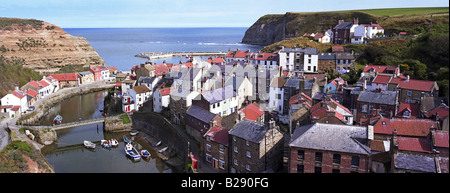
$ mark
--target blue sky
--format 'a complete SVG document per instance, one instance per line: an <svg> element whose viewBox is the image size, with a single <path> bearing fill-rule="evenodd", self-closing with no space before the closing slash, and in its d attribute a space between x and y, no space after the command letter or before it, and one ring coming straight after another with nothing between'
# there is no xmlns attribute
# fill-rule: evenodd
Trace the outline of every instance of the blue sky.
<svg viewBox="0 0 450 193"><path fill-rule="evenodd" d="M328 11L385 8L416 7L449 7L449 0L346 0L321 0L317 1L307 0L210 0L0 0L0 17L30 18L42 20L52 23L64 28L72 28L85 27L89 28L100 27L249 27L260 17L266 14L282 14L286 12L305 12Z"/></svg>

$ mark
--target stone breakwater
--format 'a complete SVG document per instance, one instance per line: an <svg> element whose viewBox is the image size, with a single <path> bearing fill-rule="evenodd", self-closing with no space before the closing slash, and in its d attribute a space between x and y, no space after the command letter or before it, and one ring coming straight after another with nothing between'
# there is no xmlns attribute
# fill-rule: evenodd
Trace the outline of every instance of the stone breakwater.
<svg viewBox="0 0 450 193"><path fill-rule="evenodd" d="M79 87L68 88L62 89L57 92L45 97L38 102L38 103L34 105L38 108L31 113L26 115L21 116L17 123L25 125L35 125L39 123L43 116L45 116L49 109L59 102L60 102L74 96L99 91L106 90L114 87L114 84L95 83L88 85L83 85Z"/></svg>

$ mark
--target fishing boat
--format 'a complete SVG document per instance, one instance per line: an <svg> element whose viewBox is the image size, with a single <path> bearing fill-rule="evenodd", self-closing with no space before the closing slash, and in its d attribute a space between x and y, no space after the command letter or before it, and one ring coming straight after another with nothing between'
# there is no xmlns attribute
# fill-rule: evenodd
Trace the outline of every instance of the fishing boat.
<svg viewBox="0 0 450 193"><path fill-rule="evenodd" d="M56 125L57 124L61 124L63 119L61 115L57 115L53 120L53 124Z"/></svg>
<svg viewBox="0 0 450 193"><path fill-rule="evenodd" d="M119 144L117 140L113 138L114 139L110 139L109 142L112 148L113 147L117 147Z"/></svg>
<svg viewBox="0 0 450 193"><path fill-rule="evenodd" d="M133 136L137 135L138 133L139 135L139 131L135 130L131 130L133 131L130 131L130 135Z"/></svg>
<svg viewBox="0 0 450 193"><path fill-rule="evenodd" d="M161 153L167 150L168 148L169 147L165 147L161 149L157 152Z"/></svg>
<svg viewBox="0 0 450 193"><path fill-rule="evenodd" d="M84 146L87 148L94 149L96 145L90 141L84 140Z"/></svg>
<svg viewBox="0 0 450 193"><path fill-rule="evenodd" d="M101 140L101 146L105 148L110 148L111 146L109 141L107 140Z"/></svg>
<svg viewBox="0 0 450 193"><path fill-rule="evenodd" d="M124 142L127 143L132 143L132 140L126 136L123 136Z"/></svg>
<svg viewBox="0 0 450 193"><path fill-rule="evenodd" d="M141 152L140 152L142 157L145 158L149 158L150 157L150 153L146 150L141 150Z"/></svg>
<svg viewBox="0 0 450 193"><path fill-rule="evenodd" d="M155 146L156 147L160 146L162 142L160 141L156 143Z"/></svg>
<svg viewBox="0 0 450 193"><path fill-rule="evenodd" d="M141 157L139 154L139 152L129 143L127 143L127 144L124 149L125 149L126 155L135 161L139 161Z"/></svg>

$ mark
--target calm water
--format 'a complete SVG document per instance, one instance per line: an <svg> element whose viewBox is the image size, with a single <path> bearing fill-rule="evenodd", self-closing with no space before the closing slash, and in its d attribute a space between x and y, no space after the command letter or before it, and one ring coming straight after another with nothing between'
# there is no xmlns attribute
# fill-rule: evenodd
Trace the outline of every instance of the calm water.
<svg viewBox="0 0 450 193"><path fill-rule="evenodd" d="M56 173L75 173L79 172L90 173L106 173L110 172L119 173L125 172L130 173L154 173L173 172L160 158L156 157L156 153L143 139L138 136L134 137L134 141L137 142L136 148L138 151L142 149L148 149L152 156L149 160L142 159L138 162L134 162L126 157L124 150L123 134L129 136L128 132L120 133L103 133L103 122L97 124L93 124L65 129L57 131L58 139L57 143L47 146L42 149L42 153L48 161L54 168ZM100 109L103 109L103 98L107 92L96 92L87 94L80 96L76 96L62 102L51 109L49 114L42 120L42 125L46 125L51 124L53 117L59 114L64 118L63 123L72 122L78 120L80 116L84 119L97 118L101 117ZM99 143L100 139L110 139L115 137L119 142L119 147L107 149L100 146ZM82 144L84 140L89 140L97 143L95 150L87 150Z"/></svg>
<svg viewBox="0 0 450 193"><path fill-rule="evenodd" d="M262 46L243 44L241 42L247 28L237 28L232 28L66 28L63 30L72 35L85 37L98 54L103 58L108 66L114 66L119 70L130 70L133 65L137 65L146 61L146 59L135 57L135 55L144 52L167 52L224 51L240 49L245 50L257 51L263 48ZM162 59L152 61L160 64L164 60L169 63L178 63L181 58L184 62L186 58L175 57Z"/></svg>

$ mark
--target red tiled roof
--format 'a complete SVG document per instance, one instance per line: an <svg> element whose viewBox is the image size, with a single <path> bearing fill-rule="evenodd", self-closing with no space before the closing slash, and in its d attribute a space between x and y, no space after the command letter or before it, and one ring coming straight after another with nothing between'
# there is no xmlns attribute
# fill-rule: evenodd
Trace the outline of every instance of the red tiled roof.
<svg viewBox="0 0 450 193"><path fill-rule="evenodd" d="M420 105L417 103L402 103L404 102L400 103L397 115L395 116L399 117L403 117L403 114L405 110L408 110L410 113L410 118L417 118L419 117Z"/></svg>
<svg viewBox="0 0 450 193"><path fill-rule="evenodd" d="M238 51L230 51L227 55L226 57L233 58L245 58L247 55L248 51L244 51L240 50Z"/></svg>
<svg viewBox="0 0 450 193"><path fill-rule="evenodd" d="M212 59L214 63L214 64L219 63L223 63L226 61L222 58L216 58ZM211 63L211 60L206 60L206 62Z"/></svg>
<svg viewBox="0 0 450 193"><path fill-rule="evenodd" d="M22 91L18 90L14 90L16 91L12 91L12 93L10 93L17 97L21 99L27 95Z"/></svg>
<svg viewBox="0 0 450 193"><path fill-rule="evenodd" d="M155 71L155 73L159 76L161 76L163 74L168 74L170 71L168 67L164 64L156 64L158 65L154 65Z"/></svg>
<svg viewBox="0 0 450 193"><path fill-rule="evenodd" d="M432 153L431 144L430 140L426 138L406 137L397 137L398 148L399 150L408 151L419 152Z"/></svg>
<svg viewBox="0 0 450 193"><path fill-rule="evenodd" d="M224 127L216 125L208 131L206 132L204 136L211 136L210 140L226 146L228 146L228 129Z"/></svg>
<svg viewBox="0 0 450 193"><path fill-rule="evenodd" d="M332 46L332 52L344 52L344 47L342 46Z"/></svg>
<svg viewBox="0 0 450 193"><path fill-rule="evenodd" d="M444 119L448 117L449 115L449 110L448 106L444 105L441 105L429 111L425 116L425 117L429 118L436 115L436 113L438 113L439 119Z"/></svg>
<svg viewBox="0 0 450 193"><path fill-rule="evenodd" d="M402 89L413 90L421 91L430 92L435 83L435 81L419 80L411 79L407 80L407 79L396 78L392 78L391 82L389 83L394 84L398 84L398 88Z"/></svg>
<svg viewBox="0 0 450 193"><path fill-rule="evenodd" d="M427 119L408 119L394 118L390 119L385 117L382 117L375 123L374 128L374 134L383 134L392 135L395 128L399 136L417 136L424 137L428 135L430 131L430 127L432 126L437 129L436 123L434 121Z"/></svg>
<svg viewBox="0 0 450 193"><path fill-rule="evenodd" d="M302 92L300 93L295 95L291 97L290 96L289 103L290 104L292 104L303 103L307 101L304 99L310 100L308 101L312 102L312 99L308 96Z"/></svg>
<svg viewBox="0 0 450 193"><path fill-rule="evenodd" d="M50 85L47 81L43 80L42 80L38 82L40 84L44 87L46 87Z"/></svg>
<svg viewBox="0 0 450 193"><path fill-rule="evenodd" d="M376 72L381 73L382 73L386 70L386 66L374 65L366 65L363 70L363 72L369 72L371 68L372 69Z"/></svg>
<svg viewBox="0 0 450 193"><path fill-rule="evenodd" d="M253 104L250 104L242 110L245 115L245 118L252 121L255 121L264 114L264 110L263 112L259 107L252 103Z"/></svg>
<svg viewBox="0 0 450 193"><path fill-rule="evenodd" d="M96 67L91 67L91 70L95 72L99 72L108 70L109 72L109 69L104 66L94 66Z"/></svg>
<svg viewBox="0 0 450 193"><path fill-rule="evenodd" d="M49 75L51 76L57 80L60 81L78 81L78 77L77 73L66 73L64 74L53 74Z"/></svg>
<svg viewBox="0 0 450 193"><path fill-rule="evenodd" d="M176 88L173 88L169 87L169 88L160 89L159 91L163 97L164 96L168 95Z"/></svg>
<svg viewBox="0 0 450 193"><path fill-rule="evenodd" d="M39 93L31 89L27 89L27 91L26 91L28 95L33 96L31 97L36 97L38 94Z"/></svg>
<svg viewBox="0 0 450 193"><path fill-rule="evenodd" d="M385 75L377 75L373 81L372 81L373 83L382 84L388 84L390 80L392 77L393 76Z"/></svg>
<svg viewBox="0 0 450 193"><path fill-rule="evenodd" d="M449 134L447 130L447 132L441 131L435 131L434 134L434 143L436 147L440 147L449 148Z"/></svg>
<svg viewBox="0 0 450 193"><path fill-rule="evenodd" d="M272 53L259 53L257 56L256 60L261 60L276 61L277 59L278 54Z"/></svg>

